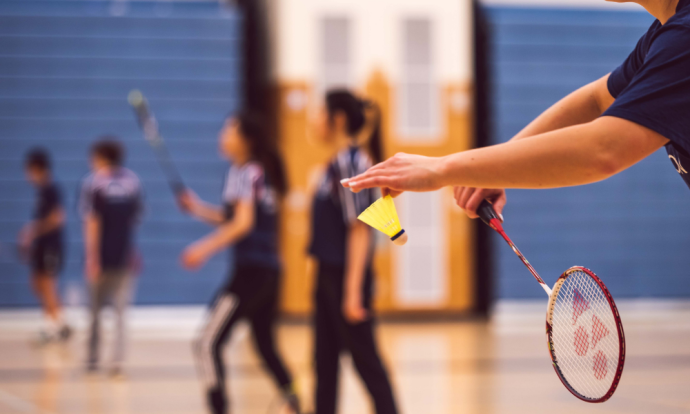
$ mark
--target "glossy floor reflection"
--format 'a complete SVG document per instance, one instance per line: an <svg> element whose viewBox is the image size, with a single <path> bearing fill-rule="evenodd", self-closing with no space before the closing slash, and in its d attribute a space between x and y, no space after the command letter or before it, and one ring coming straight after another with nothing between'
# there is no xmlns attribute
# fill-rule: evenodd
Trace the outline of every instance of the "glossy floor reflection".
<svg viewBox="0 0 690 414"><path fill-rule="evenodd" d="M544 303L501 303L492 322L422 323L385 323L380 325L380 344L394 382L402 413L448 414L534 413L690 413L690 304L682 302L619 302L626 330L628 357L622 381L616 394L608 403L594 405L581 402L567 392L554 374L547 354L543 329ZM0 311L0 413L75 414L88 413L187 414L206 413L191 356L190 341L202 315L200 308L142 308L132 311L129 356L125 379L109 379L106 369L96 375L87 375L83 368L85 342L83 315L75 311L72 316L80 332L69 344L35 347L29 342L39 322L35 311ZM247 337L247 327L241 326L226 349L234 414L269 414L282 412L275 390L257 361ZM289 365L298 378L305 405L311 406L310 395L313 385L311 370L311 340L309 326L289 324L279 327L280 346ZM362 387L346 357L343 361L345 375L341 385L341 414L362 414L372 412Z"/></svg>

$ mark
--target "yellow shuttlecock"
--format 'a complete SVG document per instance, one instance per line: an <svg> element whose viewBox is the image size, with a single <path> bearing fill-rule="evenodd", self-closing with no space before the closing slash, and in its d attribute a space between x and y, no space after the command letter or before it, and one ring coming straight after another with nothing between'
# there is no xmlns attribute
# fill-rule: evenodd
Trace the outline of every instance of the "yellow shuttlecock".
<svg viewBox="0 0 690 414"><path fill-rule="evenodd" d="M407 242L408 237L404 230L401 226L399 220L393 199L391 196L388 195L379 199L371 205L363 212L358 217L358 219L389 236L396 245L403 245Z"/></svg>

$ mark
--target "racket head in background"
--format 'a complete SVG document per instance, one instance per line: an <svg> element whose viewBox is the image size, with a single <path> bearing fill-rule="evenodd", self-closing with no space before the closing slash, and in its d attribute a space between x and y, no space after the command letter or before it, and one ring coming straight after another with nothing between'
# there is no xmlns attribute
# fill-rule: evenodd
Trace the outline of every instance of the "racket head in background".
<svg viewBox="0 0 690 414"><path fill-rule="evenodd" d="M603 282L591 270L577 266L569 269L560 276L553 288L553 292L549 300L546 323L548 344L555 371L568 390L578 398L586 402L597 403L606 401L614 394L621 377L625 360L625 340L622 323L614 300Z"/></svg>

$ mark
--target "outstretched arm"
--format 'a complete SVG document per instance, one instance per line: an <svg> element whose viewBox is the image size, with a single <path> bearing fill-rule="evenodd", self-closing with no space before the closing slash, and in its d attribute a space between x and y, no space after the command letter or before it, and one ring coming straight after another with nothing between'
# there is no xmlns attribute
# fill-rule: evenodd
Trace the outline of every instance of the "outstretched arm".
<svg viewBox="0 0 690 414"><path fill-rule="evenodd" d="M220 225L224 220L224 216L221 207L202 201L191 189L187 188L185 191L178 195L177 198L178 205L182 211L202 221L214 226Z"/></svg>
<svg viewBox="0 0 690 414"><path fill-rule="evenodd" d="M343 183L354 191L374 187L383 187L385 192L394 193L405 191L433 191L445 186L462 186L478 188L554 188L587 184L603 180L633 165L666 144L668 140L656 132L629 121L613 117L602 117L588 123L569 127L493 146L462 152L439 158L400 154Z"/></svg>
<svg viewBox="0 0 690 414"><path fill-rule="evenodd" d="M615 101L609 92L607 85L610 73L601 78L582 87L571 93L550 107L513 137L512 141L518 140L575 125L585 124L594 120L602 114ZM492 202L496 211L500 214L506 201L505 189L489 189L460 186L455 186L454 195L457 205L464 210L470 218L477 218L476 209L485 198Z"/></svg>
<svg viewBox="0 0 690 414"><path fill-rule="evenodd" d="M567 127L591 122L603 114L615 100L608 91L607 83L610 73L601 78L582 87L571 93L557 102L537 117L510 140L514 141Z"/></svg>
<svg viewBox="0 0 690 414"><path fill-rule="evenodd" d="M254 225L255 218L254 211L254 203L246 201L238 201L235 207L235 213L232 220L220 226L210 234L187 247L182 255L182 262L185 267L189 269L194 269L200 267L211 257L220 250L237 241L250 232Z"/></svg>

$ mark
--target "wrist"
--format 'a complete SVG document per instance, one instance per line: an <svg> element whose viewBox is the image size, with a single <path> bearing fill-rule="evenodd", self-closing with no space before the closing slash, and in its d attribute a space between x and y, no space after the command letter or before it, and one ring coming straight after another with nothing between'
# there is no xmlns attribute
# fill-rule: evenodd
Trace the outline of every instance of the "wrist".
<svg viewBox="0 0 690 414"><path fill-rule="evenodd" d="M453 164L451 155L447 155L438 158L438 160L435 164L434 174L435 172L437 179L436 187L441 188L452 185L458 185L452 181L454 181L452 175L452 164Z"/></svg>

